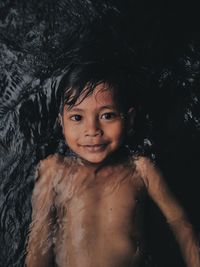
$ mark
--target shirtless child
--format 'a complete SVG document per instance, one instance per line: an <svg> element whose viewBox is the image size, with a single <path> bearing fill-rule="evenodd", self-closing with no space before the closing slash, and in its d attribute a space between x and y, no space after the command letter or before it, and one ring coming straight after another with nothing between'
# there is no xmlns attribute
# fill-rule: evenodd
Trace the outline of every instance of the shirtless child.
<svg viewBox="0 0 200 267"><path fill-rule="evenodd" d="M140 267L144 248L143 223L143 201L146 194L150 196L160 208L171 228L179 245L187 267L200 267L199 249L191 225L187 220L183 210L169 190L160 172L148 158L140 156L134 156L126 149L125 144L128 131L133 126L134 108L125 101L126 91L111 79L97 76L96 80L87 78L84 83L77 83L79 78L72 72L62 86L64 90L60 114L60 121L63 131L63 135L67 145L74 153L68 157L57 154L50 156L40 163L32 199L33 210L30 231L27 248L26 267L49 267L53 266L64 267Z"/></svg>

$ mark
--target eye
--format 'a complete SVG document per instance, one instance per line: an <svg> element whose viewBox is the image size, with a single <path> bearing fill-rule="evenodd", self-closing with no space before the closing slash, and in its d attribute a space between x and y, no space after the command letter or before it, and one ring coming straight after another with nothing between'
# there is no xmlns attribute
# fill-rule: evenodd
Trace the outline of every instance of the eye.
<svg viewBox="0 0 200 267"><path fill-rule="evenodd" d="M109 112L105 113L101 115L101 119L108 120L109 120L113 119L117 117L117 114L113 112Z"/></svg>
<svg viewBox="0 0 200 267"><path fill-rule="evenodd" d="M70 115L70 120L75 121L81 121L82 117L81 115L76 114L71 116Z"/></svg>

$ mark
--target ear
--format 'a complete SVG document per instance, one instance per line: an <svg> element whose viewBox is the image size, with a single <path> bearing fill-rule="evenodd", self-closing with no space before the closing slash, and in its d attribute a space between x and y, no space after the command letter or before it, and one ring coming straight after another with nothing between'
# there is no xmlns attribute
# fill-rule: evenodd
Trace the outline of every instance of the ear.
<svg viewBox="0 0 200 267"><path fill-rule="evenodd" d="M135 117L135 109L136 108L133 107L129 108L127 115L127 132L130 136L133 132L133 129Z"/></svg>

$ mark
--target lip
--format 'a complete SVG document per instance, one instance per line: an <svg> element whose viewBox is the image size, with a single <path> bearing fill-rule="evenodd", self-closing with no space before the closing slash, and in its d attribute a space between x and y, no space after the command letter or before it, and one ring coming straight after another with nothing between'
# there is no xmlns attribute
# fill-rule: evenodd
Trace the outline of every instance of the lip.
<svg viewBox="0 0 200 267"><path fill-rule="evenodd" d="M98 144L88 145L81 145L83 148L90 152L99 152L103 151L108 144L104 144L106 143L102 144Z"/></svg>

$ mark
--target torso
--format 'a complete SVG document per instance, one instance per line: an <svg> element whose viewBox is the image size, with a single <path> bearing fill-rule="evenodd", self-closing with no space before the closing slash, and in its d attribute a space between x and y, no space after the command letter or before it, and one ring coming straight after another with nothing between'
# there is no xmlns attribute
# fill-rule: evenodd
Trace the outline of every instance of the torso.
<svg viewBox="0 0 200 267"><path fill-rule="evenodd" d="M134 267L138 266L143 248L142 228L143 216L143 198L145 194L145 185L137 170L134 159L129 157L127 161L103 167L96 171L94 167L84 164L74 157L70 158L56 157L55 169L61 167L54 182L55 198L55 204L57 212L57 222L55 234L55 248L56 262L57 266L62 267L68 266L73 267Z"/></svg>

